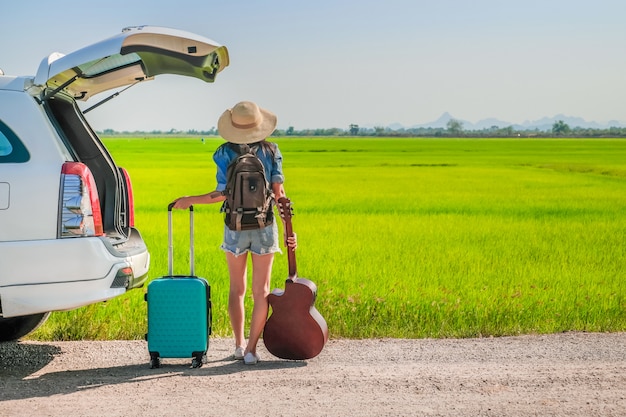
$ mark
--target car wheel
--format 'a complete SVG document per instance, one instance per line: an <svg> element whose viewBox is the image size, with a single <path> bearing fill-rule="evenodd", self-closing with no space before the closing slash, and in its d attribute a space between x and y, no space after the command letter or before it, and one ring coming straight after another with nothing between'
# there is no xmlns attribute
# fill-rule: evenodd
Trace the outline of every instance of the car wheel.
<svg viewBox="0 0 626 417"><path fill-rule="evenodd" d="M16 340L32 332L45 322L50 313L46 312L47 313L42 313L24 316L5 318L0 318L0 342L3 342Z"/></svg>

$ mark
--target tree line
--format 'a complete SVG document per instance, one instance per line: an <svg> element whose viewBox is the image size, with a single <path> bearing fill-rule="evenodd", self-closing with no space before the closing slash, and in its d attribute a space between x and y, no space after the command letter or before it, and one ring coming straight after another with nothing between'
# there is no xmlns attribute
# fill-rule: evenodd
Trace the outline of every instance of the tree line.
<svg viewBox="0 0 626 417"><path fill-rule="evenodd" d="M550 129L519 129L512 126L502 127L497 126L481 129L465 129L462 121L450 118L445 127L425 127L392 129L388 127L377 126L372 128L366 127L361 127L357 124L350 124L347 129L335 128L299 129L291 126L286 129L276 129L271 136L328 136L332 137L339 136L385 137L573 137L588 138L611 137L626 137L626 127L593 128L571 127L562 120L556 121ZM145 135L156 136L218 136L217 128L213 127L207 130L198 130L194 129L184 130L171 129L166 131L157 130L147 131L125 131L119 132L112 129L107 129L97 133L108 136L124 135L129 136L141 136Z"/></svg>

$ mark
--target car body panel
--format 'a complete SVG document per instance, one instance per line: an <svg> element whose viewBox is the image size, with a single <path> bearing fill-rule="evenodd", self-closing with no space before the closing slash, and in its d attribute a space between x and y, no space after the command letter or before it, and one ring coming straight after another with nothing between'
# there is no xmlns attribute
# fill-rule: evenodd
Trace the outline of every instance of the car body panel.
<svg viewBox="0 0 626 417"><path fill-rule="evenodd" d="M0 181L9 184L8 206L0 211L0 241L14 241L48 239L54 239L57 235L58 202L60 185L59 176L62 164L72 157L63 149L55 138L56 134L40 106L27 94L9 93L0 95L0 120L13 131L26 148L32 150L28 161L21 163L0 163ZM29 123L23 123L24 114L29 114ZM16 219L25 219L17 222Z"/></svg>
<svg viewBox="0 0 626 417"><path fill-rule="evenodd" d="M10 184L7 182L0 182L0 210L5 210L9 207L10 191Z"/></svg>
<svg viewBox="0 0 626 417"><path fill-rule="evenodd" d="M27 90L33 86L33 77L19 76L0 76L0 90L18 91L22 92Z"/></svg>

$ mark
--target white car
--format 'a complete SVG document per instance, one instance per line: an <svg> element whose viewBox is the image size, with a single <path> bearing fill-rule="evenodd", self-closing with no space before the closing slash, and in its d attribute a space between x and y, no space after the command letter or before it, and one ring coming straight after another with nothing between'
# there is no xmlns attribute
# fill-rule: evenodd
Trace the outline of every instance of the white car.
<svg viewBox="0 0 626 417"><path fill-rule="evenodd" d="M94 106L81 112L75 100L86 100L107 90L114 94L127 85L152 79L159 74L174 74L193 77L212 83L217 74L229 64L227 49L211 40L191 33L166 28L143 26L124 29L117 35L67 55L54 53L43 60L35 76L6 76L0 70L0 341L15 340L29 333L45 320L51 311L67 310L112 298L144 284L148 273L150 257L145 243L134 225L134 206L131 182L126 171L117 165L83 115Z"/></svg>

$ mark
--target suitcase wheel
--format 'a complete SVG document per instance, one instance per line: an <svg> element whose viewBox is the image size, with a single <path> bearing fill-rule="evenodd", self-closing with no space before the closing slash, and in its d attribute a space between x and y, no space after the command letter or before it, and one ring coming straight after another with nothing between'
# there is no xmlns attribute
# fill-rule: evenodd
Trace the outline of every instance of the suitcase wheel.
<svg viewBox="0 0 626 417"><path fill-rule="evenodd" d="M157 352L156 354L152 353L151 353L150 367L151 369L160 368L161 366L161 361Z"/></svg>
<svg viewBox="0 0 626 417"><path fill-rule="evenodd" d="M203 363L203 359L206 353L202 352L194 352L192 362L192 368L198 368L202 367Z"/></svg>

